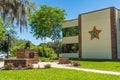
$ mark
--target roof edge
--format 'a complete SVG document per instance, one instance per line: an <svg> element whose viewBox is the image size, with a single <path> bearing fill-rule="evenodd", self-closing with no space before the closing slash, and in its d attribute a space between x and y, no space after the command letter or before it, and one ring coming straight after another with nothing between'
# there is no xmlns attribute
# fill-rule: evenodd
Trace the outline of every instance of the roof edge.
<svg viewBox="0 0 120 80"><path fill-rule="evenodd" d="M91 13L104 10L112 8L115 8L116 10L120 10L120 9L117 8L113 6L105 8L92 11L79 14L78 16Z"/></svg>
<svg viewBox="0 0 120 80"><path fill-rule="evenodd" d="M78 18L74 19L65 20L65 22L71 21L78 20Z"/></svg>

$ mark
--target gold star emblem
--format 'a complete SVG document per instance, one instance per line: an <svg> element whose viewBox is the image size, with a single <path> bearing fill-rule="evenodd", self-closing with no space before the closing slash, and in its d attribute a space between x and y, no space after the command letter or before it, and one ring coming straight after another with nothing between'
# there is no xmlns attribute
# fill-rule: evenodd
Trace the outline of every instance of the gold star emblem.
<svg viewBox="0 0 120 80"><path fill-rule="evenodd" d="M89 31L89 32L91 36L91 40L95 38L99 39L99 34L101 31L102 30L97 30L95 26L94 27L92 31Z"/></svg>

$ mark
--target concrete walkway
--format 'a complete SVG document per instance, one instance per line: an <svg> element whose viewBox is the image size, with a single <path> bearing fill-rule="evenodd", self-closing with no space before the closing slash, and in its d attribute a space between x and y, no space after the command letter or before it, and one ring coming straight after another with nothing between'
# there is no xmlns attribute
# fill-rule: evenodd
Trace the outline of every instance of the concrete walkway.
<svg viewBox="0 0 120 80"><path fill-rule="evenodd" d="M90 69L82 68L72 67L71 64L59 64L56 62L40 62L37 64L33 64L34 68L39 68L37 67L42 68L44 68L44 65L49 64L52 66L50 67L57 68L61 68L68 69L77 70L89 72L99 73L106 74L119 75L120 75L120 72L107 71L99 70ZM4 62L0 62L0 67L3 67L4 66Z"/></svg>
<svg viewBox="0 0 120 80"><path fill-rule="evenodd" d="M120 72L107 71L100 70L88 69L82 68L70 67L58 67L60 68L71 69L75 70L79 70L89 72L99 73L106 74L119 75L120 75ZM57 67L56 66L56 68L57 68Z"/></svg>
<svg viewBox="0 0 120 80"><path fill-rule="evenodd" d="M0 68L4 66L4 62L2 61L0 61Z"/></svg>
<svg viewBox="0 0 120 80"><path fill-rule="evenodd" d="M55 62L39 62L38 64L34 64L34 68L38 68L38 65L41 69L42 67L43 69L44 65L49 64L52 66L50 67L57 68L61 68L68 69L79 70L89 72L99 73L106 74L119 75L120 75L120 72L108 71L98 70L90 69L82 68L72 67L71 64L59 64Z"/></svg>

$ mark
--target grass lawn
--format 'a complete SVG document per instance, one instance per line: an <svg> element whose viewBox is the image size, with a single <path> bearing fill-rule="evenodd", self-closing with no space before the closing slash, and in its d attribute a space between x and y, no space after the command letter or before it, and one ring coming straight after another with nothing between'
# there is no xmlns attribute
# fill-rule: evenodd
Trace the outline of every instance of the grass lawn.
<svg viewBox="0 0 120 80"><path fill-rule="evenodd" d="M46 69L30 70L23 70L25 71L21 70L17 70L5 71L0 71L0 80L120 80L120 76L113 75L103 74L96 73L86 72L74 70L60 69L56 69L50 68L52 69Z"/></svg>
<svg viewBox="0 0 120 80"><path fill-rule="evenodd" d="M73 61L79 61L81 65L80 68L86 68L93 69L104 70L115 71L119 71L120 73L120 61L104 60L84 60L74 59L70 59ZM48 58L40 57L40 60L43 60L48 62L49 60L50 62L50 58ZM52 61L57 62L58 62L58 59L56 59Z"/></svg>
<svg viewBox="0 0 120 80"><path fill-rule="evenodd" d="M102 70L117 71L119 71L120 73L120 61L116 61L102 60L72 60L75 61L79 61L81 65L80 67L83 68L95 69Z"/></svg>
<svg viewBox="0 0 120 80"><path fill-rule="evenodd" d="M39 56L39 61L44 62L50 62L51 61L58 62L58 58L57 58L50 60L50 58L40 57Z"/></svg>

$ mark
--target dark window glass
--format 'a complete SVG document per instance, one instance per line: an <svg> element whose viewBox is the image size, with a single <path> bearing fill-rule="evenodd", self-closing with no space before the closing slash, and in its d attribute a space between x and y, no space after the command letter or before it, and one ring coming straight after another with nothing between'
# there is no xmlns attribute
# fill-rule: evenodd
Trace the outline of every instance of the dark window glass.
<svg viewBox="0 0 120 80"><path fill-rule="evenodd" d="M78 34L78 26L73 26L75 27L65 28L62 29L63 33L63 37L73 36L77 36Z"/></svg>
<svg viewBox="0 0 120 80"><path fill-rule="evenodd" d="M120 18L119 20L119 32L120 30Z"/></svg>
<svg viewBox="0 0 120 80"><path fill-rule="evenodd" d="M77 53L78 51L78 44L63 44L62 47L62 52L65 53Z"/></svg>

